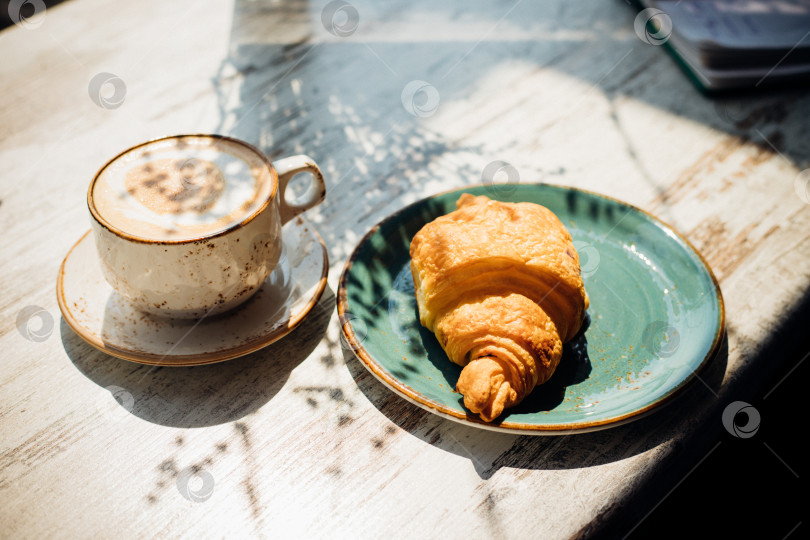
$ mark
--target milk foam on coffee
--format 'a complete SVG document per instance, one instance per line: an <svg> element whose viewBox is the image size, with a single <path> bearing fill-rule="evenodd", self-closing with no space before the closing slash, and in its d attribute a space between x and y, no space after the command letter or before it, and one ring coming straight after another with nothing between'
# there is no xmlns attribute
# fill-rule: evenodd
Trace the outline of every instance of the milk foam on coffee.
<svg viewBox="0 0 810 540"><path fill-rule="evenodd" d="M272 188L270 173L262 157L247 147L233 141L202 136L190 136L156 141L133 149L119 157L105 168L96 180L92 192L93 203L99 215L113 227L133 236L149 240L187 240L220 232L250 216L266 202Z"/></svg>

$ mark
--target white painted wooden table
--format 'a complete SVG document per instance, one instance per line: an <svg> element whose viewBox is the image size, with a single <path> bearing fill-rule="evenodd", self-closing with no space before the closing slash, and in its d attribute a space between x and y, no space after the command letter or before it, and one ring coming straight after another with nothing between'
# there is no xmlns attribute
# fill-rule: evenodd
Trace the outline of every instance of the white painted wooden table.
<svg viewBox="0 0 810 540"><path fill-rule="evenodd" d="M643 43L633 32L634 13L621 2L375 2L357 0L334 11L335 26L326 30L323 1L199 0L193 2L72 0L0 33L0 232L0 519L3 537L143 537L162 536L566 538L609 526L624 534L714 447L728 402L750 398L775 364L773 333L789 324L810 285L810 205L799 196L807 188L798 173L810 166L810 95L800 91L713 101L698 94L662 49ZM674 406L627 426L584 436L533 438L479 431L436 418L385 390L340 344L334 293L341 268L358 239L379 219L422 196L480 181L483 168L495 159L512 163L523 181L559 183L602 192L640 206L676 226L702 251L720 279L727 307L728 348ZM305 151L319 162L327 175L328 201L307 215L327 241L331 263L329 287L310 318L289 337L249 357L209 367L156 369L109 358L85 344L62 322L54 293L57 269L68 248L90 227L84 191L101 163L129 145L163 134L219 131L257 144L273 158ZM402 92L412 80L432 85L412 103ZM109 83L93 92L91 81Z"/></svg>

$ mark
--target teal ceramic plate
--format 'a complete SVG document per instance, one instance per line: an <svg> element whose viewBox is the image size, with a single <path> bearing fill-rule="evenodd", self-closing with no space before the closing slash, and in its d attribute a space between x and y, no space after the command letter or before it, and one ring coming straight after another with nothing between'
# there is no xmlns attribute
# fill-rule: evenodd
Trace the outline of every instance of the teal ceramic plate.
<svg viewBox="0 0 810 540"><path fill-rule="evenodd" d="M529 434L555 434L591 431L626 423L670 401L706 365L720 344L724 326L724 307L718 284L707 264L686 239L665 224L641 210L608 197L570 188L540 184L506 184L465 188L423 199L397 212L373 228L359 243L342 273L338 294L338 309L346 342L370 371L389 388L406 399L434 413L459 422L495 430ZM554 212L571 232L580 257L585 286L591 300L585 330L567 344L558 369L549 381L538 387L518 406L508 410L493 423L485 423L465 410L461 395L453 391L461 368L449 361L432 333L420 326L409 265L409 247L412 237L426 223L455 209L456 199L465 192L504 201L540 203Z"/></svg>

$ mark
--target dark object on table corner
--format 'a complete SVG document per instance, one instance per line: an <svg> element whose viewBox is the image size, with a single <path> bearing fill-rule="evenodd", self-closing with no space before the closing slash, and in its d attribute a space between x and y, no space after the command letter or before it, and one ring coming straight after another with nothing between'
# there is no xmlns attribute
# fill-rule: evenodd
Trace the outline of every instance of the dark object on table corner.
<svg viewBox="0 0 810 540"><path fill-rule="evenodd" d="M754 91L810 81L810 0L787 0L780 2L755 1L739 2L732 0L630 0L639 11L634 26L639 38L653 45L663 45L699 90L710 95L740 91Z"/></svg>

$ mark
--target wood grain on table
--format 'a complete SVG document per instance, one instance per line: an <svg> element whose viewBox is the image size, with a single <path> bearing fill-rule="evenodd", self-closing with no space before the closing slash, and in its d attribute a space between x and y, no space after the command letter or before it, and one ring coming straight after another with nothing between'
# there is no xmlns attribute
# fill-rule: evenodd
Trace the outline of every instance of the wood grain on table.
<svg viewBox="0 0 810 540"><path fill-rule="evenodd" d="M663 49L642 42L633 31L634 12L622 2L356 2L340 6L323 1L205 0L190 2L73 0L49 9L27 26L12 26L0 32L0 121L0 225L3 235L0 272L0 517L8 537L293 536L563 538L586 534L616 520L640 519L714 447L726 404L751 397L776 364L774 339L806 301L810 283L810 206L802 171L810 167L810 94L797 88L759 96L712 99L699 95ZM728 346L674 405L630 425L591 434L560 437L527 437L481 431L443 420L411 405L382 387L340 343L334 296L340 270L357 241L379 219L423 196L482 181L482 170L495 159L513 164L522 181L564 184L608 194L650 211L685 234L705 256L721 283L727 310ZM288 337L263 350L232 362L196 368L153 368L117 360L87 346L62 322L54 292L57 269L68 249L90 226L84 198L91 177L106 160L130 145L167 133L222 132L256 144L273 158L304 152L316 159L327 177L328 201L306 215L325 238L331 263L328 289L310 317ZM404 91L413 80L431 87L411 101ZM98 76L109 83L99 92L90 91Z"/></svg>

